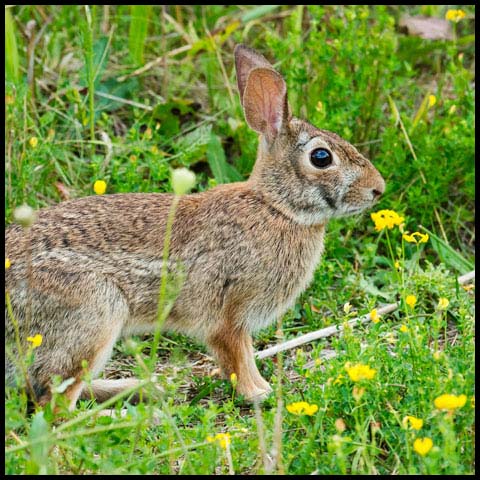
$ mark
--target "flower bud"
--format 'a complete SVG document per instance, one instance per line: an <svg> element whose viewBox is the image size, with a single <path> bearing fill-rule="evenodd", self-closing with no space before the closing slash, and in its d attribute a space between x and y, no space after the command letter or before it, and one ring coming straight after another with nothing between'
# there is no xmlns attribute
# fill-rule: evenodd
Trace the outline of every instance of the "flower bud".
<svg viewBox="0 0 480 480"><path fill-rule="evenodd" d="M15 222L19 224L24 227L28 227L32 225L36 219L36 215L34 210L30 206L23 204L15 209L13 215Z"/></svg>
<svg viewBox="0 0 480 480"><path fill-rule="evenodd" d="M186 168L180 168L172 170L172 176L171 181L174 192L177 195L182 195L187 193L195 186L196 180L195 174L191 171Z"/></svg>

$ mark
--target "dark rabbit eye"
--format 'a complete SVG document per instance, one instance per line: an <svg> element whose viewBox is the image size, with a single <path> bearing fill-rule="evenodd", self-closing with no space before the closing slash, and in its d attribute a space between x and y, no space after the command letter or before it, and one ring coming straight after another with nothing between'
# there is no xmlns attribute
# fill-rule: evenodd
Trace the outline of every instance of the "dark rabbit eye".
<svg viewBox="0 0 480 480"><path fill-rule="evenodd" d="M312 164L317 168L324 168L328 166L332 163L332 157L331 153L327 150L323 148L317 148L310 153L310 159Z"/></svg>

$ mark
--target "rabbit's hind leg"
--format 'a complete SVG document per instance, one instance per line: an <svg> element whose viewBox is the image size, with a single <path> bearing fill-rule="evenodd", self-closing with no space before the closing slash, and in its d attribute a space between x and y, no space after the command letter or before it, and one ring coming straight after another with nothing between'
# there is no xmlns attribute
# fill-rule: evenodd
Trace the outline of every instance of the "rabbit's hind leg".
<svg viewBox="0 0 480 480"><path fill-rule="evenodd" d="M243 395L248 401L258 400L262 400L267 397L272 390L269 385L261 376L255 363L251 336L248 332L241 328L237 329L229 327L224 327L209 338L207 344L219 363L225 376L229 378L232 373L235 373L237 377L237 384L236 389L238 393Z"/></svg>
<svg viewBox="0 0 480 480"><path fill-rule="evenodd" d="M34 362L28 369L28 376L38 402L44 405L51 399L52 376L58 375L64 380L74 379L65 391L71 411L75 408L76 402L84 387L83 377L85 373L84 362L87 361L87 368L94 377L102 371L112 352L114 346L129 315L128 304L120 289L111 281L102 276L89 273L75 273L68 276L69 286L65 288L66 282L62 282L62 272L57 271L56 286L47 288L35 287L31 293L32 306L31 310L32 314L30 323L25 321L25 302L16 305L15 314L19 317L23 338L39 332L42 336L42 344L35 350ZM13 290L11 299L27 297L16 295ZM75 284L75 291L71 286L73 279Z"/></svg>

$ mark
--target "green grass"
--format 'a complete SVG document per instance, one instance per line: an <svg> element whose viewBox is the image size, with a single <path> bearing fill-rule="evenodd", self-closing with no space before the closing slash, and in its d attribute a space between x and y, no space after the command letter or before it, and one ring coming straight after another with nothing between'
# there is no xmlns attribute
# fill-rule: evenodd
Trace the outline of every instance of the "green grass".
<svg viewBox="0 0 480 480"><path fill-rule="evenodd" d="M279 377L277 360L267 359L257 363L276 390L282 384L281 462L274 471L290 474L474 474L474 291L460 287L454 279L474 266L474 6L460 6L468 15L456 25L454 41L425 40L401 34L395 26L403 13L444 18L446 6L183 6L166 8L138 6L91 6L89 23L84 6L14 6L6 20L5 224L11 223L13 209L24 202L38 209L64 200L93 194L94 180L106 180L108 193L171 191L170 168L184 166L196 171L199 191L248 177L255 159L257 137L246 125L237 95L233 61L233 45L242 42L264 53L286 78L293 112L319 127L341 134L372 160L387 181L387 190L375 210L392 209L405 217L405 230L431 233L428 243L417 246L402 241L400 230L376 232L369 215L332 221L328 227L324 256L311 285L282 320L286 339L370 312L378 304L400 301L401 307L393 313L350 331L283 353L283 371ZM206 358L204 349L181 335L168 335L158 346L157 382L166 390L154 403L131 406L119 399L112 406L116 412L126 407L126 417L98 417L97 406L81 401L76 412L53 415L52 404L29 415L24 392L6 389L6 473L185 474L264 473L270 468L262 459L262 443L269 454L279 435L274 433L278 399L275 394L262 405L260 425L254 409L238 398L230 383L208 375L215 365ZM146 391L154 391L141 366L152 354L152 336L119 343L109 372L129 370L147 381ZM436 409L434 399L444 393L467 396L467 404L450 413ZM349 378L345 365L362 363L376 370L374 378L356 383ZM319 407L313 416L290 414L284 406L302 400ZM256 349L275 343L275 324L256 337ZM429 437L434 445L424 457L413 451L414 439ZM227 431L232 441L227 450L206 438ZM30 20L36 21L37 43L20 34ZM424 420L419 432L405 427L403 420L408 415ZM413 309L405 304L407 294L418 298ZM450 301L446 311L438 308L439 297ZM322 352L334 350L336 357L322 361ZM346 315L343 306L349 301L353 310ZM33 61L33 76L27 78L28 66ZM56 394L55 403L62 405L62 394ZM137 72L149 61L150 68Z"/></svg>

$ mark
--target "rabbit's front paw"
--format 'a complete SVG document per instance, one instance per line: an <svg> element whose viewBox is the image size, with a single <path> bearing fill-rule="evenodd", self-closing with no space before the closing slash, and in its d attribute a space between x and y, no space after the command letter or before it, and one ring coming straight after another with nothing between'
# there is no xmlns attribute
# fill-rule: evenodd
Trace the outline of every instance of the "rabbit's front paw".
<svg viewBox="0 0 480 480"><path fill-rule="evenodd" d="M265 400L271 393L273 391L269 384L265 382L265 386L261 388L255 386L242 392L239 388L239 393L243 394L246 401L253 402L261 402Z"/></svg>

